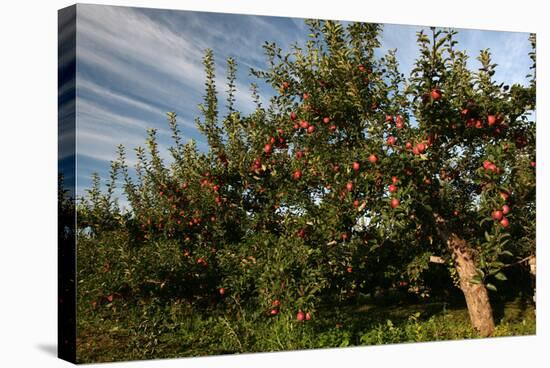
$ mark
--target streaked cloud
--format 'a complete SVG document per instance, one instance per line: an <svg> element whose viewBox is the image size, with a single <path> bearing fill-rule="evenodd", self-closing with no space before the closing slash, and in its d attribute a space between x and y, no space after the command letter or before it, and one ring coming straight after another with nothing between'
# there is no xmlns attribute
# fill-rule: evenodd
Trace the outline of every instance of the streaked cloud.
<svg viewBox="0 0 550 368"><path fill-rule="evenodd" d="M265 58L262 47L265 41L273 41L288 51L291 43L305 44L309 31L302 19L194 12L79 4L77 9L77 111L79 164L78 171L79 193L81 193L93 171L104 174L108 171L109 161L115 158L116 146L121 143L127 147L129 163L135 163L135 158L131 153L134 148L145 143L147 128L158 129L159 146L164 159L169 160L167 148L171 145L171 136L166 120L166 111L177 111L184 139L195 139L200 149L207 150L205 138L200 135L193 121L199 113L197 106L203 100L205 75L201 64L205 48L212 48L215 54L220 111L224 112L226 83L225 60L229 57L235 58L238 65L236 108L246 113L255 108L250 95L250 83L254 81L249 74L249 68L265 68ZM473 69L478 67L475 57L481 48L490 48L499 67L496 77L506 83L523 82L530 62L527 56L529 45L526 33L490 32L470 30L460 30L458 46L471 54L470 64ZM383 30L381 53L396 47L398 59L404 73L408 74L417 58L416 33L422 27L398 25L385 25ZM263 104L267 104L273 90L258 80Z"/></svg>

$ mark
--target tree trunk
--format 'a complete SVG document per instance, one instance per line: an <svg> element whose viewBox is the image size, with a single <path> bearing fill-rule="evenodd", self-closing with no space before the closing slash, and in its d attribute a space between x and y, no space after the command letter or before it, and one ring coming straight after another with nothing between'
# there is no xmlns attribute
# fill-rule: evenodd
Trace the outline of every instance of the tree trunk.
<svg viewBox="0 0 550 368"><path fill-rule="evenodd" d="M476 269L473 257L473 252L466 242L455 234L450 234L447 238L447 244L451 252L459 278L460 283L460 287L464 294L472 325L479 331L480 335L484 337L492 335L494 330L494 323L491 305L486 287L482 283L478 284L471 283L472 279L476 274Z"/></svg>
<svg viewBox="0 0 550 368"><path fill-rule="evenodd" d="M474 328L484 337L493 335L494 329L494 321L488 293L484 283L476 284L471 282L476 273L476 269L473 251L464 240L455 233L450 231L444 218L437 213L433 213L436 228L439 235L443 242L446 243L450 251L459 277L460 287L464 294L471 322Z"/></svg>

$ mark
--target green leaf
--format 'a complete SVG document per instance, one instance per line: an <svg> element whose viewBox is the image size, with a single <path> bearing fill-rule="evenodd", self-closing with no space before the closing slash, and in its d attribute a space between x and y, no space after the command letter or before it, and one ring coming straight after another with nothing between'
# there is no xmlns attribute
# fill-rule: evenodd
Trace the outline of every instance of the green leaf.
<svg viewBox="0 0 550 368"><path fill-rule="evenodd" d="M479 275L475 275L475 277L474 275L470 281L473 284L481 284L481 277Z"/></svg>
<svg viewBox="0 0 550 368"><path fill-rule="evenodd" d="M495 291L496 293L497 289L493 284L489 283L487 283L486 286L486 288L492 291Z"/></svg>
<svg viewBox="0 0 550 368"><path fill-rule="evenodd" d="M507 278L502 272L498 272L498 273L494 275L495 278L500 281L506 281L507 279Z"/></svg>
<svg viewBox="0 0 550 368"><path fill-rule="evenodd" d="M480 262L479 260L480 266L481 268L485 268L486 266L485 256L484 258L483 255L480 255Z"/></svg>

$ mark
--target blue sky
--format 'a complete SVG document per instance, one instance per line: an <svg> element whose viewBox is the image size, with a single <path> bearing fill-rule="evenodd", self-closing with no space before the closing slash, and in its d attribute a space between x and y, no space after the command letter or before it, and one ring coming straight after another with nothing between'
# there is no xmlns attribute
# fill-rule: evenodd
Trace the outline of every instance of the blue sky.
<svg viewBox="0 0 550 368"><path fill-rule="evenodd" d="M111 161L115 156L116 146L122 143L127 147L129 164L135 163L134 148L145 143L146 128L158 128L161 153L168 160L167 148L171 143L165 112L172 111L178 112L180 127L185 137L195 139L200 149L206 149L205 141L194 126L194 119L199 113L197 106L201 101L204 93L204 75L201 59L206 48L213 48L216 60L218 91L225 91L225 61L227 57L234 57L238 65L236 108L245 112L252 111L253 105L250 96L250 82L258 82L248 75L249 67L262 68L265 60L261 46L266 41L274 41L283 49L296 42L303 44L309 33L303 19L163 10L79 4L77 10L77 178L77 193L82 195L89 186L91 173L96 172L106 179ZM526 82L525 76L530 67L528 33L472 30L461 29L458 36L459 48L466 50L470 56L470 67L474 69L479 65L475 58L481 49L489 48L498 67L495 78L508 84ZM416 32L424 27L386 24L383 29L381 52L395 48L402 70L407 76L417 56ZM268 102L271 91L267 86L259 83L264 104ZM219 96L220 104L224 104L225 96L222 92Z"/></svg>

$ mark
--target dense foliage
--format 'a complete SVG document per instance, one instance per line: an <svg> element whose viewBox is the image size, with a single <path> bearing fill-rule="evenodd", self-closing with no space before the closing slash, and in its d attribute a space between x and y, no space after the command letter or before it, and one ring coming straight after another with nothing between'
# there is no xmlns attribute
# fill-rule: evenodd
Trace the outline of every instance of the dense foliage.
<svg viewBox="0 0 550 368"><path fill-rule="evenodd" d="M267 69L251 72L278 91L267 107L262 106L256 86L252 86L256 110L247 116L234 109L236 62L228 59L226 115L220 117L212 50L205 53L206 91L197 126L207 139L210 151L200 153L193 141L183 143L174 111L167 114L173 137L170 162L162 161L154 128L149 131L146 147L136 148L135 176L127 165L125 148L120 145L105 192L98 176L78 208L79 235L78 268L80 317L116 303L143 308L159 308L174 315L174 329L187 307L224 323L238 344L220 352L246 351L239 328L268 324L286 329L285 335L300 339L293 323L318 324L311 329L320 331L323 306L357 302L361 295L372 295L389 290L399 290L416 300L450 296L461 282L450 240L453 236L465 244L476 272L468 281L495 292L492 299L505 290L513 268L535 253L535 99L534 50L532 82L528 86L500 84L493 79L496 67L487 49L479 53L480 70L467 69L468 56L457 47L456 31L433 29L418 34L419 56L410 77L400 73L395 49L378 58L380 26L375 24L308 21L311 32L308 43L285 54L274 44L266 43ZM424 340L438 337L375 337L393 327L389 325L367 332L351 344ZM122 213L113 193L120 178L132 210ZM257 336L253 350L274 350ZM281 349L301 347L278 342ZM342 345L341 339L323 346ZM153 320L144 317L143 323L155 325ZM429 264L432 259L442 260L443 264Z"/></svg>

